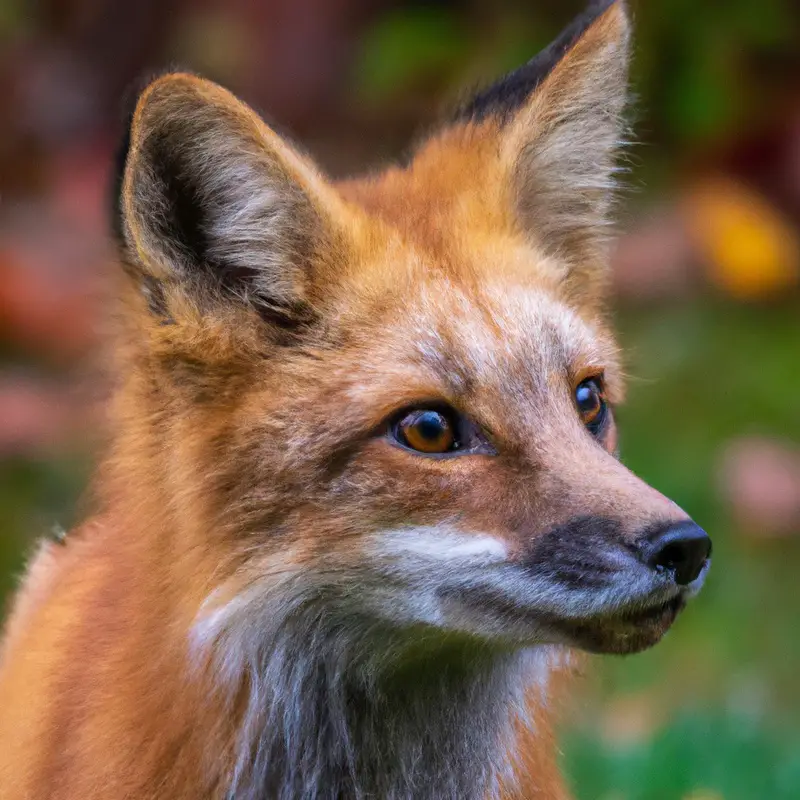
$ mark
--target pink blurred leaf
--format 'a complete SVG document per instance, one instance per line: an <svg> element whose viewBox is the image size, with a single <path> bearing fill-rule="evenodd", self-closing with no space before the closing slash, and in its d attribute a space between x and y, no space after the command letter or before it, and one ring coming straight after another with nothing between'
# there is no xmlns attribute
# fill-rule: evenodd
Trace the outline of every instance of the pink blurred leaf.
<svg viewBox="0 0 800 800"><path fill-rule="evenodd" d="M759 438L744 438L733 441L722 455L718 472L718 483L720 491L742 529L756 536L785 536L800 533L800 449L783 442Z"/></svg>

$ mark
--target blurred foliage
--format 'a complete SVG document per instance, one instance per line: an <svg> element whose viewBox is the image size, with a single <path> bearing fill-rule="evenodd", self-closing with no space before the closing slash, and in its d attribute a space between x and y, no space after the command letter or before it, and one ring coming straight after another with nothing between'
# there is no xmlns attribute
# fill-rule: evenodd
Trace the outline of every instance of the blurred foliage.
<svg viewBox="0 0 800 800"><path fill-rule="evenodd" d="M584 800L762 800L796 800L800 783L800 739L764 729L750 718L712 714L702 715L683 715L645 741L617 748L598 742L597 736L575 733L568 738L567 768L578 796Z"/></svg>
<svg viewBox="0 0 800 800"><path fill-rule="evenodd" d="M698 3L693 0L651 0L631 3L636 22L636 50L633 75L633 87L641 118L636 134L645 141L657 138L662 149L648 154L647 171L655 173L661 160L670 161L687 148L698 147L762 117L775 99L764 87L773 72L800 64L800 16L793 0L734 0ZM357 97L383 110L412 101L419 107L421 90L429 89L429 97L449 96L451 100L466 88L503 73L526 61L555 36L566 18L586 4L500 0L489 7L487 3L400 4L383 14L362 39L352 72ZM771 87L778 92L782 82L778 78Z"/></svg>
<svg viewBox="0 0 800 800"><path fill-rule="evenodd" d="M391 94L415 88L418 83L435 76L440 79L469 54L470 41L467 29L444 8L421 7L405 9L398 9L380 20L362 42L356 72L360 76L359 93L362 101L383 105Z"/></svg>
<svg viewBox="0 0 800 800"><path fill-rule="evenodd" d="M695 188L687 200L691 226L694 237L710 268L710 277L722 291L741 299L773 295L793 286L800 271L800 241L790 221L785 219L773 205L753 192L731 180L718 179Z"/></svg>
<svg viewBox="0 0 800 800"><path fill-rule="evenodd" d="M20 35L27 27L29 20L24 8L24 3L20 0L3 0L0 3L0 40L11 37L13 35Z"/></svg>
<svg viewBox="0 0 800 800"><path fill-rule="evenodd" d="M68 456L35 458L18 456L4 459L0 464L0 563L0 610L9 595L36 538L49 534L56 529L69 529L77 517L76 506L89 474L89 465L84 457Z"/></svg>
<svg viewBox="0 0 800 800"><path fill-rule="evenodd" d="M664 137L680 147L699 139L707 139L735 128L749 115L761 116L765 96L749 72L761 58L774 64L797 56L798 17L793 0L732 0L698 3L693 0L660 0L636 4L638 90L654 117L653 124Z"/></svg>

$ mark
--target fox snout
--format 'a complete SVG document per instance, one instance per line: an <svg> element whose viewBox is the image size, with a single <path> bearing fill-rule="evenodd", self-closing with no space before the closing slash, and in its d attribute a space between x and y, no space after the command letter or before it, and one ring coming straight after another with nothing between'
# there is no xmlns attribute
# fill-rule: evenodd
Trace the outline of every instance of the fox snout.
<svg viewBox="0 0 800 800"><path fill-rule="evenodd" d="M709 536L690 519L655 521L631 536L621 521L605 517L583 516L556 526L534 539L522 561L535 595L539 622L544 618L551 633L587 650L603 652L635 652L655 644L667 630L687 601L701 589L710 565L712 546Z"/></svg>
<svg viewBox="0 0 800 800"><path fill-rule="evenodd" d="M652 578L662 584L666 581L677 587L693 587L697 581L703 579L709 563L712 547L710 537L692 520L660 522L647 526L634 540L624 536L622 523L614 520L586 516L553 528L533 542L531 558L527 562L530 569L542 569L567 587L578 588L601 587L625 571L619 567L630 554L630 568L639 570L642 566L652 574Z"/></svg>

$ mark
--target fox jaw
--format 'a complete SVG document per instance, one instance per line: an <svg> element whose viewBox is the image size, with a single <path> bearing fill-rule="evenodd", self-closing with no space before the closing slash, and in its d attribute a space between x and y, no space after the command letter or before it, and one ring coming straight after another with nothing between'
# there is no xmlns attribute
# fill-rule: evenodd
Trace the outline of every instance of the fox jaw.
<svg viewBox="0 0 800 800"><path fill-rule="evenodd" d="M187 640L193 668L212 671L241 723L231 791L239 797L276 796L491 797L514 757L509 743L518 724L530 724L524 692L546 691L548 671L572 649L627 654L655 645L705 578L710 556L709 538L675 505L631 474L617 459L614 407L624 393L616 346L602 314L615 151L623 132L629 33L624 5L597 2L541 55L477 96L421 145L406 166L335 185L227 91L187 73L165 75L145 89L133 114L120 185L118 226L128 278L125 353L138 367L123 378L119 407L135 407L146 422L122 432L117 450L138 455L125 480L160 494L175 526L197 556L203 584Z"/></svg>

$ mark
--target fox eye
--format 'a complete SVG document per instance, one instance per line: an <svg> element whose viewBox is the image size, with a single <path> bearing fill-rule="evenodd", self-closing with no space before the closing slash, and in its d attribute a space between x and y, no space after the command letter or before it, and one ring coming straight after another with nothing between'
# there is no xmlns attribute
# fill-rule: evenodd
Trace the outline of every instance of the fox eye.
<svg viewBox="0 0 800 800"><path fill-rule="evenodd" d="M388 427L382 429L389 440L405 449L421 455L437 458L467 455L497 455L497 451L481 428L467 417L445 403L435 402L405 409L396 414L389 422Z"/></svg>
<svg viewBox="0 0 800 800"><path fill-rule="evenodd" d="M452 415L448 415L441 410L429 409L415 409L405 414L396 424L396 436L401 443L414 450L428 454L437 454L446 453L458 449L460 445L456 435L456 421Z"/></svg>
<svg viewBox="0 0 800 800"><path fill-rule="evenodd" d="M575 390L575 400L581 420L590 432L594 435L598 435L602 429L607 413L607 404L600 378L589 378L580 383Z"/></svg>

